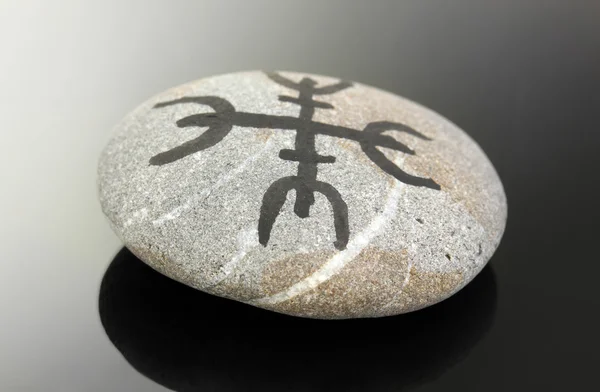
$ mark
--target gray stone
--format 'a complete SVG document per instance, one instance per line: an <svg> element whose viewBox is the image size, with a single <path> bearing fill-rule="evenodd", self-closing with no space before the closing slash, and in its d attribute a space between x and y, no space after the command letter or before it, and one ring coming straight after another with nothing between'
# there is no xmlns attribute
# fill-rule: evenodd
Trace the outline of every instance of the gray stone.
<svg viewBox="0 0 600 392"><path fill-rule="evenodd" d="M411 101L372 87L321 76L292 73L245 72L218 76L185 84L153 97L128 115L117 127L99 162L99 194L102 208L117 235L134 254L161 273L200 290L285 314L326 319L393 315L420 309L445 299L461 289L481 271L499 244L506 223L507 205L503 187L494 168L477 144L447 119Z"/></svg>

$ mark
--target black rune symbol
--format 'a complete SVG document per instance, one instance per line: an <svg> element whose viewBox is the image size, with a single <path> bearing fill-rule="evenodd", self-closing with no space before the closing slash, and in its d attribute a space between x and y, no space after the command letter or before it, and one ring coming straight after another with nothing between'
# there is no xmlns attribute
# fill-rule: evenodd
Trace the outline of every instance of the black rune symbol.
<svg viewBox="0 0 600 392"><path fill-rule="evenodd" d="M195 103L211 107L215 112L191 115L176 121L177 127L209 127L200 136L170 150L157 154L150 159L150 165L164 165L213 146L226 137L234 125L255 128L283 129L296 131L295 149L282 149L279 154L280 159L298 162L298 175L280 178L270 185L263 197L258 226L259 241L264 247L268 243L273 225L285 202L287 193L294 188L296 195L294 211L299 218L309 217L310 208L315 202L314 193L319 192L327 198L333 209L336 238L334 245L338 250L345 249L349 238L348 211L347 206L337 189L330 184L317 180L317 165L321 163L335 163L336 157L319 155L315 148L315 138L317 134L353 140L359 143L364 153L380 168L400 181L409 185L424 187L439 190L440 186L431 179L418 177L407 174L386 157L377 147L383 147L413 155L415 151L382 132L389 131L401 131L424 140L431 140L404 124L385 121L369 123L362 131L344 127L317 122L312 120L315 108L333 109L333 106L325 102L314 100L312 96L333 94L347 88L352 87L351 83L345 82L319 87L313 79L305 77L297 83L276 73L267 73L268 77L277 84L299 92L298 97L279 96L280 101L300 105L300 117L278 116L239 112L226 100L215 96L187 97L156 104L155 108L185 103Z"/></svg>

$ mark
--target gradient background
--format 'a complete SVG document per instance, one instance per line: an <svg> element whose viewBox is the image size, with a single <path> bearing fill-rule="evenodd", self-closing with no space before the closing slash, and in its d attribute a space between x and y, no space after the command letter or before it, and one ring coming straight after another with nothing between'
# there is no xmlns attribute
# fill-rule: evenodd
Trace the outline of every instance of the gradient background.
<svg viewBox="0 0 600 392"><path fill-rule="evenodd" d="M12 1L0 0L0 114L2 135L0 161L0 391L161 391L165 389L134 370L109 340L101 324L98 309L99 288L106 269L121 246L102 215L95 193L96 161L113 125L144 99L171 86L214 74L253 69L305 71L359 81L393 91L434 109L466 130L483 147L502 178L509 200L509 221L504 239L492 262L496 285L494 322L482 339L445 370L415 386L418 391L560 389L583 390L586 383L597 383L598 323L598 213L600 81L600 2L592 1L466 1L136 1ZM355 390L399 390L366 382Z"/></svg>

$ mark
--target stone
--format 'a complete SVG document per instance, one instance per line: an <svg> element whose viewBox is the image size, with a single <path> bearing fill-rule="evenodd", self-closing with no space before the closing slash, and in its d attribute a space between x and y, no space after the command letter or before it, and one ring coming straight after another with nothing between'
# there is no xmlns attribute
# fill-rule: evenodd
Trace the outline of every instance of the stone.
<svg viewBox="0 0 600 392"><path fill-rule="evenodd" d="M506 196L497 173L480 147L454 124L434 112L411 101L376 88L323 76L286 72L242 72L203 79L176 87L153 97L129 114L118 126L100 158L98 170L99 199L104 212L116 234L136 256L161 273L196 289L288 315L328 319L389 316L413 311L444 300L465 286L482 270L498 246L505 227L507 212Z"/></svg>

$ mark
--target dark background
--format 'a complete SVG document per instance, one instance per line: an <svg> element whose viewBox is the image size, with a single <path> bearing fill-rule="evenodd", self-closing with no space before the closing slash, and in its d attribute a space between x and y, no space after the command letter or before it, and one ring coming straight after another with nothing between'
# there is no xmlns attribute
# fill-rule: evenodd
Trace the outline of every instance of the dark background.
<svg viewBox="0 0 600 392"><path fill-rule="evenodd" d="M159 391L163 390L240 391L414 391L597 390L599 307L598 197L600 86L600 2L590 1L423 1L109 1L99 2L75 1L0 1L0 111L2 138L0 160L1 251L0 276L0 391ZM489 265L467 288L445 302L422 311L384 319L329 322L290 318L203 294L161 277L122 248L101 214L95 192L95 162L113 127L135 105L163 89L200 77L247 69L294 70L335 76L387 89L430 107L459 125L480 144L498 170L508 198L509 212L505 237Z"/></svg>

